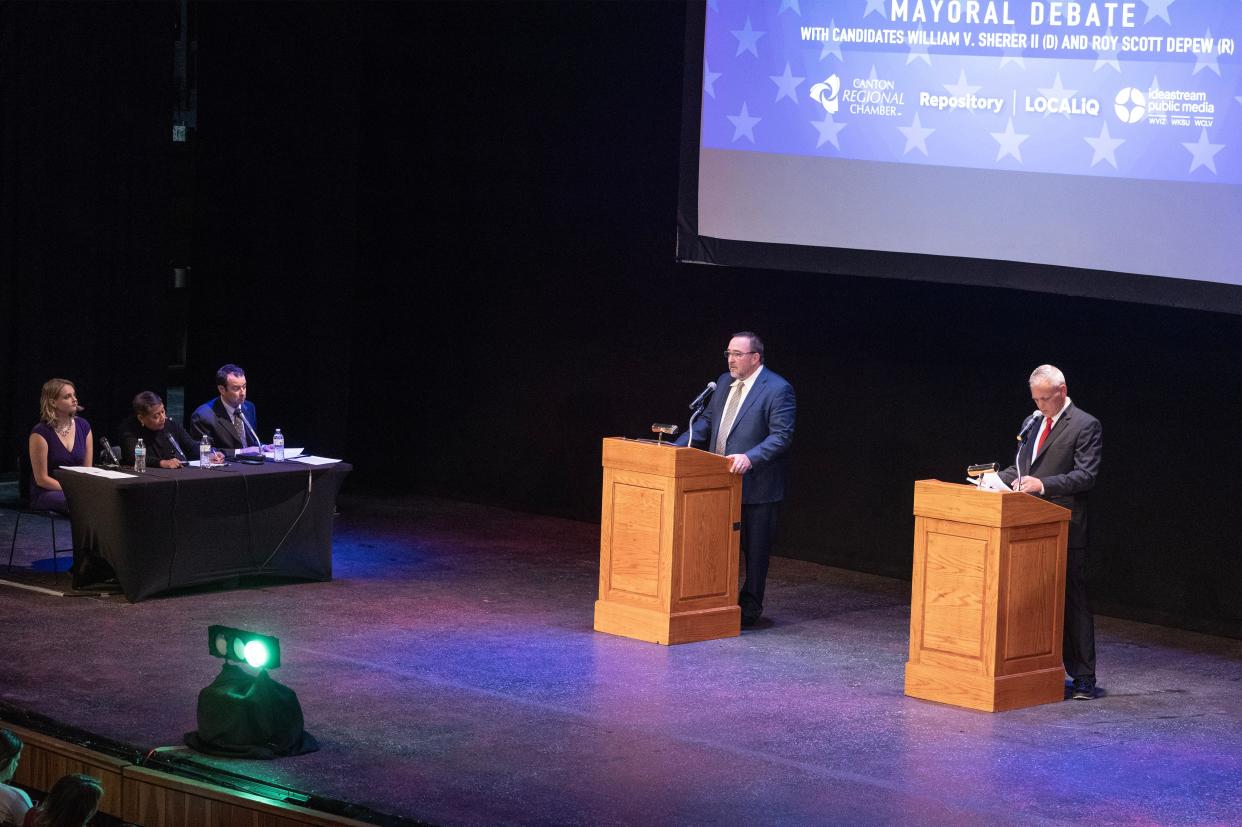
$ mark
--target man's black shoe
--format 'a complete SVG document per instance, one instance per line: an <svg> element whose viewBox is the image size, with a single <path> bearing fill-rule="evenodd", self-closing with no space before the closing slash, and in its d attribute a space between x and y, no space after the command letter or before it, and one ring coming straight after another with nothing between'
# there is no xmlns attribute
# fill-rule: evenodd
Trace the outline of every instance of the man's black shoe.
<svg viewBox="0 0 1242 827"><path fill-rule="evenodd" d="M1072 686L1071 698L1075 700L1093 700L1096 696L1095 686L1093 681L1082 679L1074 679Z"/></svg>
<svg viewBox="0 0 1242 827"><path fill-rule="evenodd" d="M754 613L743 611L741 615L741 626L744 628L750 628L756 625L761 617L761 613L755 611Z"/></svg>

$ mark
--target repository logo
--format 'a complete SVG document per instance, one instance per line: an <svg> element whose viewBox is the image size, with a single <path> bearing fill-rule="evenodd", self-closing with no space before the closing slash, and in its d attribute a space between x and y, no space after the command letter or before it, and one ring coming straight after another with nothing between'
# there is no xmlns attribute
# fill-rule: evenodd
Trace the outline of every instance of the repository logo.
<svg viewBox="0 0 1242 827"><path fill-rule="evenodd" d="M820 83L815 84L810 91L810 96L822 105L826 113L833 115L837 114L839 106L840 78L834 73Z"/></svg>
<svg viewBox="0 0 1242 827"><path fill-rule="evenodd" d="M1147 98L1145 93L1137 88L1127 87L1118 92L1115 98L1114 112L1123 123L1130 124L1137 124L1145 118L1147 113Z"/></svg>

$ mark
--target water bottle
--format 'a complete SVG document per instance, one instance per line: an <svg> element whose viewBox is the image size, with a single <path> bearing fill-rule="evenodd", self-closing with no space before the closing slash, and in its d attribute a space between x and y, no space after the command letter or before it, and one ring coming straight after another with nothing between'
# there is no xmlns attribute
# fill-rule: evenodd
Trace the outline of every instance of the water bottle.
<svg viewBox="0 0 1242 827"><path fill-rule="evenodd" d="M273 438L273 457L275 462L285 462L285 440L280 428L276 428Z"/></svg>
<svg viewBox="0 0 1242 827"><path fill-rule="evenodd" d="M205 469L210 468L212 461L212 448L208 436L204 434L199 446L199 461L200 467Z"/></svg>
<svg viewBox="0 0 1242 827"><path fill-rule="evenodd" d="M133 470L138 473L144 473L146 469L146 450L143 439L139 438L134 449L134 461Z"/></svg>

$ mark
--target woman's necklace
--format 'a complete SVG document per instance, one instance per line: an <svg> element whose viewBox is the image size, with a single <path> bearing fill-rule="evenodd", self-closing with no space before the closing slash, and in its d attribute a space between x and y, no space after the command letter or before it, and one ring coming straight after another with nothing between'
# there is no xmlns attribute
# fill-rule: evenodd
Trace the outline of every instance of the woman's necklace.
<svg viewBox="0 0 1242 827"><path fill-rule="evenodd" d="M67 437L72 430L74 423L71 418L68 422L62 425L59 423L54 424L53 427L54 432L60 437Z"/></svg>

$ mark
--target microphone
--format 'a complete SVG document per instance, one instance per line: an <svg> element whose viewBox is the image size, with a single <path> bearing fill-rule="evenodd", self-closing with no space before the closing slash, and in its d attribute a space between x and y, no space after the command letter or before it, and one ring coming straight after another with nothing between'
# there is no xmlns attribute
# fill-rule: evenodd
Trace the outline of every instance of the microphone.
<svg viewBox="0 0 1242 827"><path fill-rule="evenodd" d="M718 384L713 381L708 383L704 390L689 404L689 409L693 411L701 407L708 400L715 390Z"/></svg>
<svg viewBox="0 0 1242 827"><path fill-rule="evenodd" d="M244 409L239 406L238 412L247 430L248 430L255 442L255 447L259 447L262 451L262 442L244 413Z"/></svg>
<svg viewBox="0 0 1242 827"><path fill-rule="evenodd" d="M1022 426L1019 433L1016 438L1019 443L1025 443L1029 437L1031 429L1041 418L1041 413L1037 410L1027 417Z"/></svg>
<svg viewBox="0 0 1242 827"><path fill-rule="evenodd" d="M171 446L179 459L183 461L187 461L187 458L174 436L171 433L167 434Z"/></svg>
<svg viewBox="0 0 1242 827"><path fill-rule="evenodd" d="M119 461L115 452L106 436L101 436L101 443L109 459L108 464L113 466L117 465Z"/></svg>

